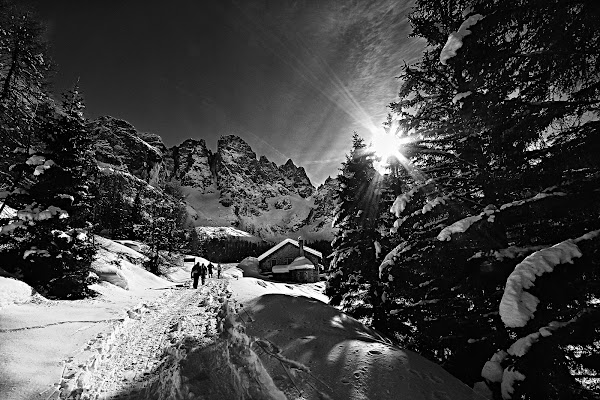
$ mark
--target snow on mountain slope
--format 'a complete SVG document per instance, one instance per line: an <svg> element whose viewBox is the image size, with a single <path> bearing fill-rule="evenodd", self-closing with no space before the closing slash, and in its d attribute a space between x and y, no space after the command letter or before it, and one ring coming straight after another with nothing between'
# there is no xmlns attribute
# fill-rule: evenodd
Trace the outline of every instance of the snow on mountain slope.
<svg viewBox="0 0 600 400"><path fill-rule="evenodd" d="M220 196L220 192L216 190L210 193L203 193L192 187L182 186L181 190L187 205L187 211L191 218L189 222L194 226L230 226L236 223L238 220L234 213L234 209L223 205L219 202Z"/></svg>
<svg viewBox="0 0 600 400"><path fill-rule="evenodd" d="M241 238L247 240L260 241L261 239L256 237L252 235L247 232L231 227L197 227L195 228L199 235L206 237L210 239L237 238Z"/></svg>

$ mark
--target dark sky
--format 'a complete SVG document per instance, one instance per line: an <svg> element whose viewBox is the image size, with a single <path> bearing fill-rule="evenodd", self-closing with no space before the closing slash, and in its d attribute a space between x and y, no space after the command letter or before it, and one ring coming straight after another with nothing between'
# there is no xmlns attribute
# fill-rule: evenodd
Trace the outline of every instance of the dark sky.
<svg viewBox="0 0 600 400"><path fill-rule="evenodd" d="M334 176L351 147L352 132L356 131L368 141L371 136L369 128L379 127L385 119L388 104L395 99L399 83L396 79L404 62L416 62L423 46L408 37L410 30L406 17L411 0L192 0L164 1L144 0L32 0L41 17L48 22L51 53L58 68L53 89L60 94L78 79L86 100L88 117L109 115L127 120L139 130L159 134L168 147L190 138L204 138L213 152L220 135L235 134L247 141L258 155L263 155L280 165L290 158L305 169L316 186L328 176Z"/></svg>

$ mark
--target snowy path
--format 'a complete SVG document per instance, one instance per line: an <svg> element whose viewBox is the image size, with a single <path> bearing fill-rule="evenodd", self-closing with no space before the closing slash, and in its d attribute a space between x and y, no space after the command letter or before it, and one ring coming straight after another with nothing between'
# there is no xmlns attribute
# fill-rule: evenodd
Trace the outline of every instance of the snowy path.
<svg viewBox="0 0 600 400"><path fill-rule="evenodd" d="M220 304L219 300L225 297L228 284L226 280L208 280L206 286L202 286L197 290L186 288L170 290L168 294L149 304L142 304L127 312L129 318L114 325L111 333L99 335L90 341L80 356L70 360L66 366L61 384L61 398L65 398L68 394L82 393L82 397L103 399L136 398L145 398L145 389L155 391L161 377L165 370L175 366L169 354L174 345L186 336L193 336L200 346L211 344L216 334L216 315Z"/></svg>

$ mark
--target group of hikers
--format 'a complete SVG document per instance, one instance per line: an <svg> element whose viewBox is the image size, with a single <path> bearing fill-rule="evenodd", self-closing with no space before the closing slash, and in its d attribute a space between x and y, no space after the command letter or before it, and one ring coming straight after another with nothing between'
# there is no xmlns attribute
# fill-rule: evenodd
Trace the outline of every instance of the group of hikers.
<svg viewBox="0 0 600 400"><path fill-rule="evenodd" d="M201 277L202 286L203 284L204 286L207 275L211 278L213 277L213 272L214 266L210 261L207 266L200 262L196 262L196 263L191 270L191 277L193 280L193 287L195 290L198 286L198 281ZM216 268L217 272L217 278L220 279L222 268L221 264L219 263Z"/></svg>

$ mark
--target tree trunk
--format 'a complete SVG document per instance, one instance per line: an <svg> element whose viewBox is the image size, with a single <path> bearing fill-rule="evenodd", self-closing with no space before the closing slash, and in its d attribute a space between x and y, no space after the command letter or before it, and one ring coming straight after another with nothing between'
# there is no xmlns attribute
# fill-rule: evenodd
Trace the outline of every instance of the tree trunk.
<svg viewBox="0 0 600 400"><path fill-rule="evenodd" d="M18 63L19 51L19 40L15 38L14 48L12 52L12 59L10 68L3 85L2 94L0 98L0 102L4 102L8 97L10 86L11 81L16 71Z"/></svg>

